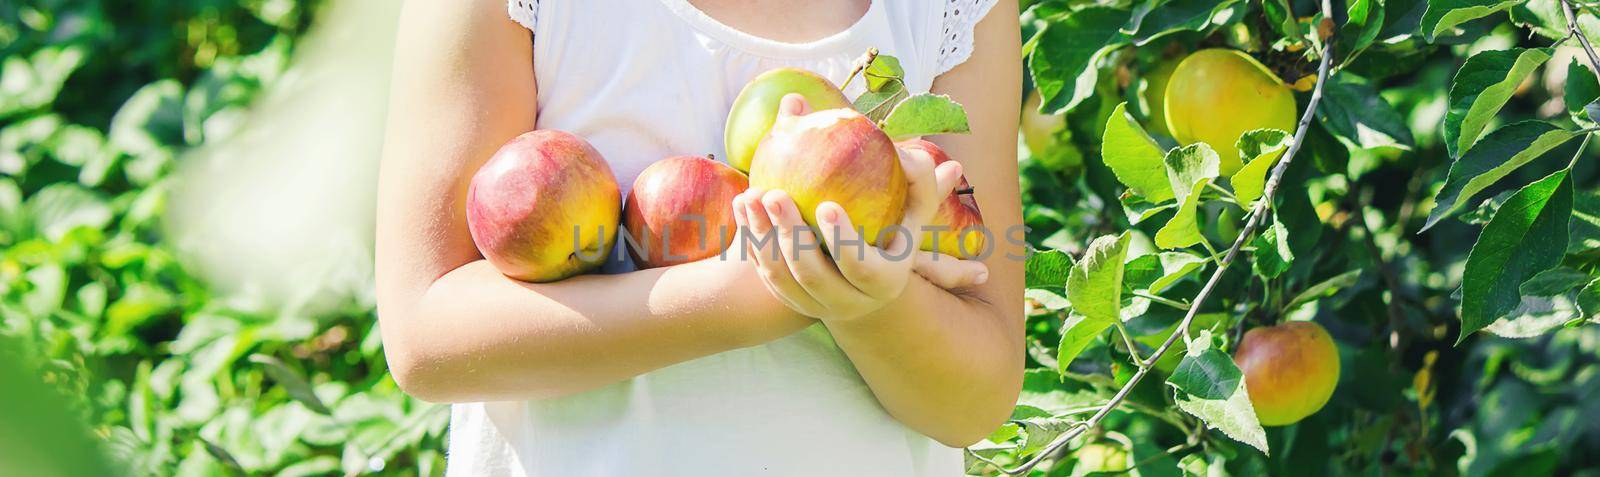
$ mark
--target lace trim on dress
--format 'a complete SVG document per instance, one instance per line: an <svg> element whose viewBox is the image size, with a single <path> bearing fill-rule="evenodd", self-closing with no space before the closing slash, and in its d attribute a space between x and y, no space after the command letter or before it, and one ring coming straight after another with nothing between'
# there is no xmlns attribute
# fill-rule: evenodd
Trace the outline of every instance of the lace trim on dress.
<svg viewBox="0 0 1600 477"><path fill-rule="evenodd" d="M946 0L946 8L944 13L941 43L936 66L935 76L942 74L965 62L972 54L974 40L973 35L976 26L995 4L997 0Z"/></svg>
<svg viewBox="0 0 1600 477"><path fill-rule="evenodd" d="M508 0L507 8L509 17L532 32L535 30L537 15L538 0Z"/></svg>

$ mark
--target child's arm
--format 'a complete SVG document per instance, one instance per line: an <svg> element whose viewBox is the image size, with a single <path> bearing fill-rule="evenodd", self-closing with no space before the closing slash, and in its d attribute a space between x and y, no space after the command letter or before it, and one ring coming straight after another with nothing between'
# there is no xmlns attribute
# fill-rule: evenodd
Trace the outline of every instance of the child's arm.
<svg viewBox="0 0 1600 477"><path fill-rule="evenodd" d="M526 284L504 277L478 255L465 226L463 198L472 173L504 142L535 127L535 86L529 32L506 18L504 0L407 1L401 17L387 138L379 182L376 263L381 330L390 369L398 383L409 393L425 400L447 402L525 399L568 394L591 389L680 362L782 337L815 322L790 311L757 283L753 267L746 262L713 260L613 276L583 276L551 284Z"/></svg>
<svg viewBox="0 0 1600 477"><path fill-rule="evenodd" d="M903 423L946 444L961 447L980 440L1008 418L1021 387L1023 364L1023 246L1020 240L1021 209L1015 147L1019 115L1020 63L1016 3L1001 1L976 28L976 49L968 61L935 81L934 92L948 94L967 107L973 134L937 137L935 141L962 167L931 170L932 158L902 159L912 186L904 226L914 230L933 212L925 207L945 196L954 184L953 170L963 169L975 191L995 250L979 265L943 256L943 262L919 263L911 274L905 261L875 260L873 254L844 254L830 259L817 250L803 251L796 244L811 241L793 201L782 191L751 190L736 199L736 218L759 234L768 229L780 231L780 240L759 250L758 266L767 285L790 306L822 320L888 412ZM847 218L836 205L824 204L816 212L822 228L829 243L855 239ZM784 111L804 111L803 99L786 97ZM894 243L885 246L891 256L917 245ZM986 265L990 279L977 278ZM782 259L766 259L782 248Z"/></svg>

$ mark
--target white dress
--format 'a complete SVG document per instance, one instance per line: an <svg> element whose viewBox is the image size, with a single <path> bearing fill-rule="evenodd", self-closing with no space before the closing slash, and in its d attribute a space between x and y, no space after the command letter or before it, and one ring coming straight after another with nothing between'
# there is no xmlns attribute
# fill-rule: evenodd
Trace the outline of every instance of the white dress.
<svg viewBox="0 0 1600 477"><path fill-rule="evenodd" d="M836 476L962 476L963 454L908 428L889 416L821 324L761 346L731 351L674 365L596 390L561 398L531 401L458 404L452 408L448 466L450 476ZM722 132L728 109L744 84L759 73L781 66L801 66L841 83L855 58L871 46L900 59L911 91L928 91L934 78L966 60L972 49L972 30L995 0L874 0L865 15L847 30L806 44L782 43L747 34L715 21L685 0L509 0L509 16L533 32L538 105L537 128L565 130L585 138L607 159L624 190L650 162L675 155L712 153L724 158ZM847 95L859 95L862 81L857 80Z"/></svg>

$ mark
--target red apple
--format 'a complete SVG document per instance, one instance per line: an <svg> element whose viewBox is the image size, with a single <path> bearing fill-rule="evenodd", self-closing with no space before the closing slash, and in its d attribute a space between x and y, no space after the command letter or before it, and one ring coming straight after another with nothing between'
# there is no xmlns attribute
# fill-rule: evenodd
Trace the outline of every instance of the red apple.
<svg viewBox="0 0 1600 477"><path fill-rule="evenodd" d="M589 270L604 262L616 236L621 205L620 191L613 174L604 158L585 140L569 133L552 130L539 130L520 135L501 147L473 176L467 195L467 223L474 242L484 257L510 278L533 282L557 281Z"/></svg>
<svg viewBox="0 0 1600 477"><path fill-rule="evenodd" d="M1249 396L1261 424L1265 426L1281 426L1294 423L1320 410L1329 400L1339 380L1340 366L1338 350L1330 336L1321 326L1313 322L1290 322L1280 325L1253 329L1245 334L1234 357L1236 363L1243 373Z"/></svg>
<svg viewBox="0 0 1600 477"><path fill-rule="evenodd" d="M907 191L907 183L893 142L871 120L851 109L841 108L818 111L806 115L781 117L755 150L750 171L750 186L767 190L782 189L792 197L806 223L817 228L815 212L818 205L826 201L838 202L869 244L876 245L883 229L898 225L902 217Z"/></svg>
<svg viewBox="0 0 1600 477"><path fill-rule="evenodd" d="M628 249L639 268L646 269L686 263L715 256L731 244L737 233L731 203L734 197L748 188L748 181L743 174L726 164L699 156L678 156L655 162L642 171L636 179L626 201L623 214L623 226L634 242Z"/></svg>
<svg viewBox="0 0 1600 477"><path fill-rule="evenodd" d="M984 251L986 239L982 216L973 191L964 176L956 188L942 203L929 225L935 227L924 232L921 249L965 259L976 257ZM919 138L903 141L897 144L900 149L925 151L933 158L936 166L950 160L949 156L936 144Z"/></svg>

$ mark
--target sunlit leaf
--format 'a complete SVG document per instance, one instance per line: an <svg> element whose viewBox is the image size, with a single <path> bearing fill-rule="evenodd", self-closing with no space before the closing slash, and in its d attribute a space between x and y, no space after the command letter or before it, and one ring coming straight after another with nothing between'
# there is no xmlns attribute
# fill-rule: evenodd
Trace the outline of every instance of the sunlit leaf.
<svg viewBox="0 0 1600 477"><path fill-rule="evenodd" d="M1431 41L1437 36L1447 32L1464 23L1502 11L1524 0L1427 0L1428 7L1421 20L1420 28L1425 37Z"/></svg>
<svg viewBox="0 0 1600 477"><path fill-rule="evenodd" d="M1485 227L1471 251L1463 273L1460 340L1508 313L1521 301L1519 287L1527 279L1558 264L1565 252L1572 207L1572 191L1567 171L1562 170L1521 189L1504 204Z"/></svg>
<svg viewBox="0 0 1600 477"><path fill-rule="evenodd" d="M1242 135L1235 146L1241 154L1244 165L1229 178L1240 207L1249 210L1264 191L1265 183L1270 171L1289 147L1292 142L1292 135L1288 132L1275 129L1262 129L1249 131Z"/></svg>
<svg viewBox="0 0 1600 477"><path fill-rule="evenodd" d="M1449 108L1443 127L1443 139L1451 157L1460 157L1469 150L1515 91L1517 86L1535 69L1551 57L1551 49L1517 49L1486 51L1471 56L1456 74L1449 93Z"/></svg>
<svg viewBox="0 0 1600 477"><path fill-rule="evenodd" d="M1168 179L1164 160L1165 154L1157 144L1127 111L1125 102L1116 107L1108 119L1103 137L1103 155L1105 163L1122 183L1151 203L1158 204L1173 198L1172 187Z"/></svg>
<svg viewBox="0 0 1600 477"><path fill-rule="evenodd" d="M1494 130L1452 165L1445 183L1435 199L1435 207L1430 213L1423 230L1431 228L1441 220L1467 205L1478 193L1521 167L1542 157L1571 156L1567 154L1546 154L1582 134L1577 132L1561 129L1550 123L1539 121L1523 121Z"/></svg>
<svg viewBox="0 0 1600 477"><path fill-rule="evenodd" d="M1177 407L1202 420L1208 427L1220 430L1230 438L1252 446L1264 453L1268 452L1265 432L1255 414L1242 373L1227 354L1213 347L1211 332L1201 330L1189 344L1187 352L1167 383L1174 388Z"/></svg>
<svg viewBox="0 0 1600 477"><path fill-rule="evenodd" d="M1129 19L1130 11L1106 7L1088 7L1049 21L1038 35L1036 44L1028 62L1033 81L1042 99L1041 112L1056 113L1072 109L1093 93L1098 74L1094 66L1107 53L1126 42L1126 38L1119 30Z"/></svg>
<svg viewBox="0 0 1600 477"><path fill-rule="evenodd" d="M896 141L922 136L955 133L965 133L969 131L966 113L962 106L944 95L923 93L913 95L896 105L881 124L884 133Z"/></svg>

